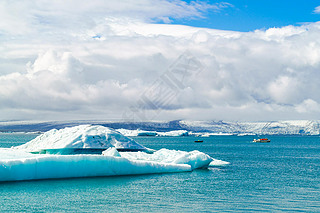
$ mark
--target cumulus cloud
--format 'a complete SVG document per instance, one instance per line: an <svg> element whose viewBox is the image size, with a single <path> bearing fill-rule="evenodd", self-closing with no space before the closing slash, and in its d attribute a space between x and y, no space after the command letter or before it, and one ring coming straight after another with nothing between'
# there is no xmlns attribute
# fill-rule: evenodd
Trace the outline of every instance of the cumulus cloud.
<svg viewBox="0 0 320 213"><path fill-rule="evenodd" d="M128 1L95 1L86 4L82 2L76 4L72 1L28 1L20 5L14 1L4 1L0 3L0 16L9 22L1 22L0 40L4 45L0 46L0 119L106 119L122 119L124 114L128 117L137 112L142 113L145 120L194 119L261 120L294 119L312 119L319 115L320 91L320 22L301 26L289 26L245 33L157 23L156 19L161 18L165 22L173 18L202 17L207 10L219 10L229 5L227 3L211 5L197 2L185 3L181 1L135 1L136 6ZM189 73L192 60L197 61L199 68L196 73ZM173 69L177 61L187 55L191 60L184 60L181 66ZM16 23L17 32L9 23ZM154 10L153 4L157 5L157 14Z"/></svg>

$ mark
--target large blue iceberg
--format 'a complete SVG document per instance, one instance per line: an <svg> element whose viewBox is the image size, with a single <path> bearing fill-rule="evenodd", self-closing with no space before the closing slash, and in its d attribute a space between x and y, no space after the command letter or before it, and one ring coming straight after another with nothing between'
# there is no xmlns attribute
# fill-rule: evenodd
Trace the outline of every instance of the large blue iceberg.
<svg viewBox="0 0 320 213"><path fill-rule="evenodd" d="M0 181L8 181L31 180L59 178L91 177L102 176L132 175L141 174L180 172L189 172L195 169L202 168L206 168L213 165L220 165L227 164L227 162L214 159L204 153L197 151L188 152L172 150L162 149L158 151L153 151L139 144L132 139L124 136L118 132L106 127L95 125L81 125L59 130L51 130L41 135L27 143L17 147L0 149Z"/></svg>

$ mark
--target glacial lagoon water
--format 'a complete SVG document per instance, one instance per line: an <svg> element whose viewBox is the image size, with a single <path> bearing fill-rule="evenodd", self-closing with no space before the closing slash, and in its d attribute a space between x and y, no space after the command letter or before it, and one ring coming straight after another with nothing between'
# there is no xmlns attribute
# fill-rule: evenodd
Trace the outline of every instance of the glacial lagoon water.
<svg viewBox="0 0 320 213"><path fill-rule="evenodd" d="M218 159L230 162L229 165L190 172L181 173L131 176L70 179L12 182L0 183L0 212L258 212L320 212L320 136L268 136L272 143L252 143L254 136L216 136L205 138L203 143L193 143L198 138L190 137L133 137L137 142L150 148L155 149L164 148L187 151L198 150ZM36 137L38 135L26 134L0 134L0 147L6 148L22 144Z"/></svg>

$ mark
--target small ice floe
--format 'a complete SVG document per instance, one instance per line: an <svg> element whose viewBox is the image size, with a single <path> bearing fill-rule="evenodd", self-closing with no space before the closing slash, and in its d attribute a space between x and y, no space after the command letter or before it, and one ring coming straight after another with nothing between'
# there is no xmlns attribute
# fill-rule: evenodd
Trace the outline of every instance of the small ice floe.
<svg viewBox="0 0 320 213"><path fill-rule="evenodd" d="M122 129L117 129L117 131L124 135L129 137L132 136L164 136L173 137L188 136L189 134L190 133L186 130L176 130L164 132L150 131L142 130L138 129L134 130Z"/></svg>

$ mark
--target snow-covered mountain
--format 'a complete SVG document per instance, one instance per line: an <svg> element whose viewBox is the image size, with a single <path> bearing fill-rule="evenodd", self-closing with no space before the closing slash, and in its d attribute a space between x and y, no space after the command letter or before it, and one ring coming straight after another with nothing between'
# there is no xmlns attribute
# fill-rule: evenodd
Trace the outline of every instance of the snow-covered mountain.
<svg viewBox="0 0 320 213"><path fill-rule="evenodd" d="M0 122L0 131L5 132L11 131L16 132L30 132L39 131L43 132L54 128L58 129L83 124L92 124L105 126L120 130L124 133L129 133L126 135L137 135L146 130L148 134L151 132L158 136L185 136L189 134L176 134L172 135L172 133L178 133L171 131L183 130L187 131L190 135L198 133L201 135L224 134L270 134L293 135L320 135L320 120L273 121L259 122L238 122L216 121L197 121L178 120L174 121L134 122L114 122L92 121L81 121L59 122Z"/></svg>

